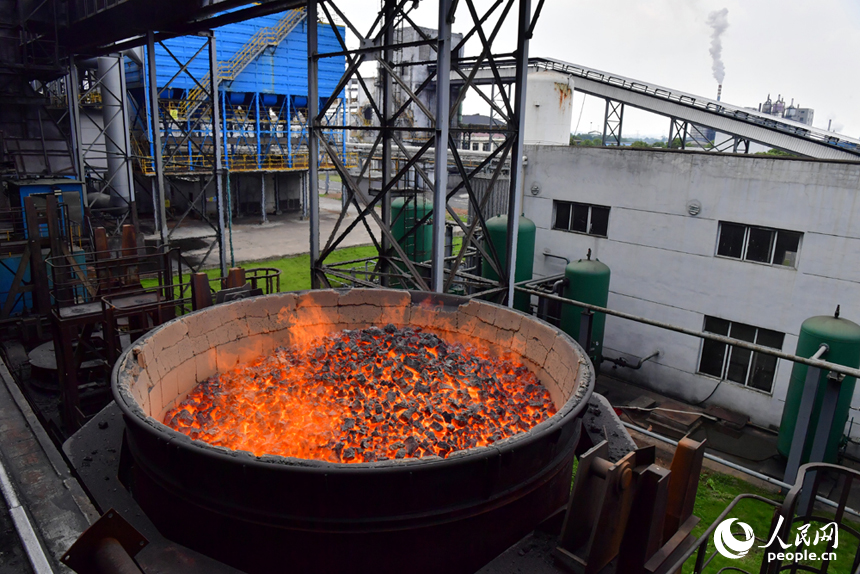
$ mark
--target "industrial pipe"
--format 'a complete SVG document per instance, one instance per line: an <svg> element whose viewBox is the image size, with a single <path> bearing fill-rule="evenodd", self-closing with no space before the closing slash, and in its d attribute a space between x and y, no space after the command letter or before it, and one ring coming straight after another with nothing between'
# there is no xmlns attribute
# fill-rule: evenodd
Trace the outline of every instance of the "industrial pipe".
<svg viewBox="0 0 860 574"><path fill-rule="evenodd" d="M860 370L829 362L816 359L809 359L776 349L755 344L725 336L706 332L702 332L639 316L566 298L548 294L544 292L517 286L516 290L563 303L580 307L608 315L617 317L700 338L731 345L767 355L841 374L851 377L860 378Z"/></svg>
<svg viewBox="0 0 860 574"><path fill-rule="evenodd" d="M94 568L94 574L143 574L139 567L138 567L117 539L113 538L106 538L100 541L92 557Z"/></svg>
<svg viewBox="0 0 860 574"><path fill-rule="evenodd" d="M793 486L784 482L724 459L705 452L704 458L738 471L786 490L790 490ZM621 421L624 426L639 433L677 447L678 442L633 424L623 421ZM821 503L834 508L838 508L838 504L824 497L817 496L816 500ZM846 511L855 516L860 517L860 513L848 507L844 507Z"/></svg>
<svg viewBox="0 0 860 574"><path fill-rule="evenodd" d="M458 154L462 157L472 156L476 157L485 158L490 157L495 152L491 152L468 150L458 150ZM373 145L368 143L347 143L348 147L358 150L373 150ZM417 153L423 149L419 146L403 145L398 148L413 153ZM449 149L448 154L449 158L454 156L453 154Z"/></svg>
<svg viewBox="0 0 860 574"><path fill-rule="evenodd" d="M570 264L571 262L569 258L563 256L557 255L550 253L544 253L543 255L546 257L555 258L565 260L566 264Z"/></svg>
<svg viewBox="0 0 860 574"><path fill-rule="evenodd" d="M103 128L104 132L104 142L107 165L106 183L111 194L111 206L125 211L129 209L133 200L131 191L130 172L127 165L128 149L126 149L127 123L125 104L127 97L121 73L124 60L122 56L98 57L98 77L101 84Z"/></svg>
<svg viewBox="0 0 860 574"><path fill-rule="evenodd" d="M621 367L628 368L635 370L639 370L645 362L660 355L660 351L658 349L646 357L640 358L636 364L630 364L623 356L616 359L605 357L602 358L603 361L609 362Z"/></svg>
<svg viewBox="0 0 860 574"><path fill-rule="evenodd" d="M538 313L546 320L549 315L549 300L539 298L538 309ZM567 278L563 278L555 281L552 285L551 292L555 294L560 295L563 288L568 282Z"/></svg>

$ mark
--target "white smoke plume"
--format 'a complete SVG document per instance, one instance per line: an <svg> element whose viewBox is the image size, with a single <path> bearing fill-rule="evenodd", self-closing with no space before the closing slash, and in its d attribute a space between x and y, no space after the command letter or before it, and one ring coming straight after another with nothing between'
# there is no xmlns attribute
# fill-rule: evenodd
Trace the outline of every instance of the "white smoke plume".
<svg viewBox="0 0 860 574"><path fill-rule="evenodd" d="M706 23L712 28L711 39L711 43L709 51L712 58L712 67L714 78L717 80L718 84L722 84L725 76L725 67L721 57L722 55L722 46L721 35L725 32L729 25L727 17L728 13L728 8L714 11L709 14Z"/></svg>

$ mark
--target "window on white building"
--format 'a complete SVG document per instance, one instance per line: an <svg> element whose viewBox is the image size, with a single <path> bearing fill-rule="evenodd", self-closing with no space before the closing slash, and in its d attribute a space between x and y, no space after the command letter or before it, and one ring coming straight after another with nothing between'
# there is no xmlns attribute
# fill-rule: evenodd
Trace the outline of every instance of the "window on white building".
<svg viewBox="0 0 860 574"><path fill-rule="evenodd" d="M559 201L554 201L553 229L569 231L607 237L610 207L582 203Z"/></svg>
<svg viewBox="0 0 860 574"><path fill-rule="evenodd" d="M475 151L479 151L480 147L480 143L473 143L473 147L472 150Z"/></svg>
<svg viewBox="0 0 860 574"><path fill-rule="evenodd" d="M796 267L800 243L803 234L798 232L761 227L720 221L716 255L760 263L792 267Z"/></svg>
<svg viewBox="0 0 860 574"><path fill-rule="evenodd" d="M702 345L698 371L704 374L727 380L768 393L772 392L777 363L777 358L769 355L765 355L731 345L704 339ZM714 317L706 316L703 331L722 335L776 349L782 349L784 338L783 333Z"/></svg>
<svg viewBox="0 0 860 574"><path fill-rule="evenodd" d="M487 152L491 151L491 144L488 142L483 144L483 151Z"/></svg>

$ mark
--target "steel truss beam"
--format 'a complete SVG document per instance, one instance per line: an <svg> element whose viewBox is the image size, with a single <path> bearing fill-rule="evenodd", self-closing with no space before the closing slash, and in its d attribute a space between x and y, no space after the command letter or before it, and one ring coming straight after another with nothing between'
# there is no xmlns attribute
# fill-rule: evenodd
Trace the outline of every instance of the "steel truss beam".
<svg viewBox="0 0 860 574"><path fill-rule="evenodd" d="M101 193L111 195L110 207L99 207L92 203L88 205L91 215L97 219L92 225L105 227L111 235L118 235L124 223L130 222L138 229L132 169L133 156L131 152L129 99L126 88L125 69L122 56L111 55L88 61L86 66L80 66L73 56L69 58L69 72L64 78L51 82L45 86L53 103L65 107L64 113L57 118L57 123L68 128L67 137L71 144L75 174L82 181L94 180ZM82 114L90 119L89 126L95 128L87 133L87 141L83 140L85 131L81 120Z"/></svg>
<svg viewBox="0 0 860 574"><path fill-rule="evenodd" d="M606 99L604 127L602 139L602 146L610 145L620 147L622 144L622 135L624 108L624 103L608 99Z"/></svg>
<svg viewBox="0 0 860 574"><path fill-rule="evenodd" d="M679 149L686 149L687 136L688 130L688 123L683 120L679 120L675 118L670 118L669 142L668 146L670 149L674 148ZM676 139L680 141L677 145L675 142Z"/></svg>
<svg viewBox="0 0 860 574"><path fill-rule="evenodd" d="M232 242L230 234L232 211L229 198L229 176L224 167L223 153L224 141L221 108L223 93L219 93L219 77L214 32L200 33L203 40L198 50L187 58L179 58L162 42L156 40L154 33L150 32L147 39L146 80L147 93L146 112L149 144L153 161L153 204L156 235L163 246L169 244L173 233L191 212L196 212L214 231L214 241L209 247L204 257L194 265L190 265L192 272L203 268L216 245L218 249L219 266L223 277L234 263L232 259ZM167 222L166 199L167 171L182 171L201 177L204 183L185 211L171 228ZM188 77L201 94L194 107L189 107L186 101L169 99L170 89L179 77ZM165 51L178 67L177 72L164 85L158 85L155 54L156 44ZM218 213L217 220L212 220L199 205L206 190L214 185ZM190 64L199 58L207 61L208 78L193 76Z"/></svg>
<svg viewBox="0 0 860 574"><path fill-rule="evenodd" d="M502 292L512 304L522 168L524 113L529 40L543 1L533 14L530 0L497 0L481 11L474 0L437 0L437 31L417 26L413 11L418 3L411 0L385 0L370 29L360 31L348 14L348 3L335 0L309 0L308 75L311 126L309 132L310 165L309 184L311 273L313 287L349 284L392 285L445 292L474 293L484 291ZM475 165L466 163L457 148L474 133L487 133L487 127L459 126L456 119L466 96L482 100L493 116L491 151ZM344 184L344 207L323 249L319 243L319 162L333 162ZM510 205L508 241L504 246L485 241L483 210L503 171L510 170ZM366 266L359 271L344 270L344 263L328 264L327 259L351 232L361 227L368 232L379 256L359 262ZM347 87L362 97L372 119L359 126L326 126L326 114ZM319 102L318 63L322 58L344 56L348 67L327 101ZM338 134L358 130L373 143L362 148L357 168L349 170L338 156ZM359 44L352 48L337 26L331 24L341 50L319 53L314 21L342 22ZM404 248L409 241L423 242L423 230L432 225L431 258L413 261ZM518 35L515 53L501 53L493 46L502 27L513 20ZM481 256L502 280L492 282L469 273L466 261ZM398 62L397 51L418 46L430 46L432 57L423 62ZM432 212L404 221L411 202L418 202L424 188L432 199ZM476 218L467 220L447 202L464 190ZM482 174L491 174L490 188L479 201L471 180ZM451 225L463 232L462 245L446 258ZM412 84L406 73L414 65L427 65L429 76ZM458 42L451 33L454 18L469 25ZM391 199L397 194L405 196L407 208L392 214ZM500 63L519 63L514 77L501 74ZM378 77L373 81L364 74L369 62L376 63ZM428 119L428 127L411 125L415 111ZM482 70L490 70L491 80L474 81ZM461 181L449 187L449 173L456 174ZM477 56L463 57L467 42ZM350 208L359 215L345 226ZM370 194L371 180L379 188Z"/></svg>
<svg viewBox="0 0 860 574"><path fill-rule="evenodd" d="M750 140L736 135L717 132L711 128L677 119L671 118L670 123L669 148L686 149L690 142L694 142L696 148L704 151L717 153L726 152L748 154L750 149ZM674 143L677 138L678 143Z"/></svg>

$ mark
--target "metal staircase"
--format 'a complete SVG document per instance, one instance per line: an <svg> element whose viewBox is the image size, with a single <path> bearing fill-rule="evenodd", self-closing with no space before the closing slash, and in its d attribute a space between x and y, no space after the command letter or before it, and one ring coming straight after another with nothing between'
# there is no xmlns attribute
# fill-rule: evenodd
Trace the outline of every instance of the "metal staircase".
<svg viewBox="0 0 860 574"><path fill-rule="evenodd" d="M241 50L236 53L228 62L219 62L218 67L219 81L234 81L243 70L263 52L266 48L280 44L306 17L306 8L288 10L282 19L274 26L260 29L255 35L251 37ZM198 86L188 92L188 94L180 108L180 113L185 117L193 113L206 98L207 92ZM208 86L211 76L207 73L199 83L203 86Z"/></svg>

